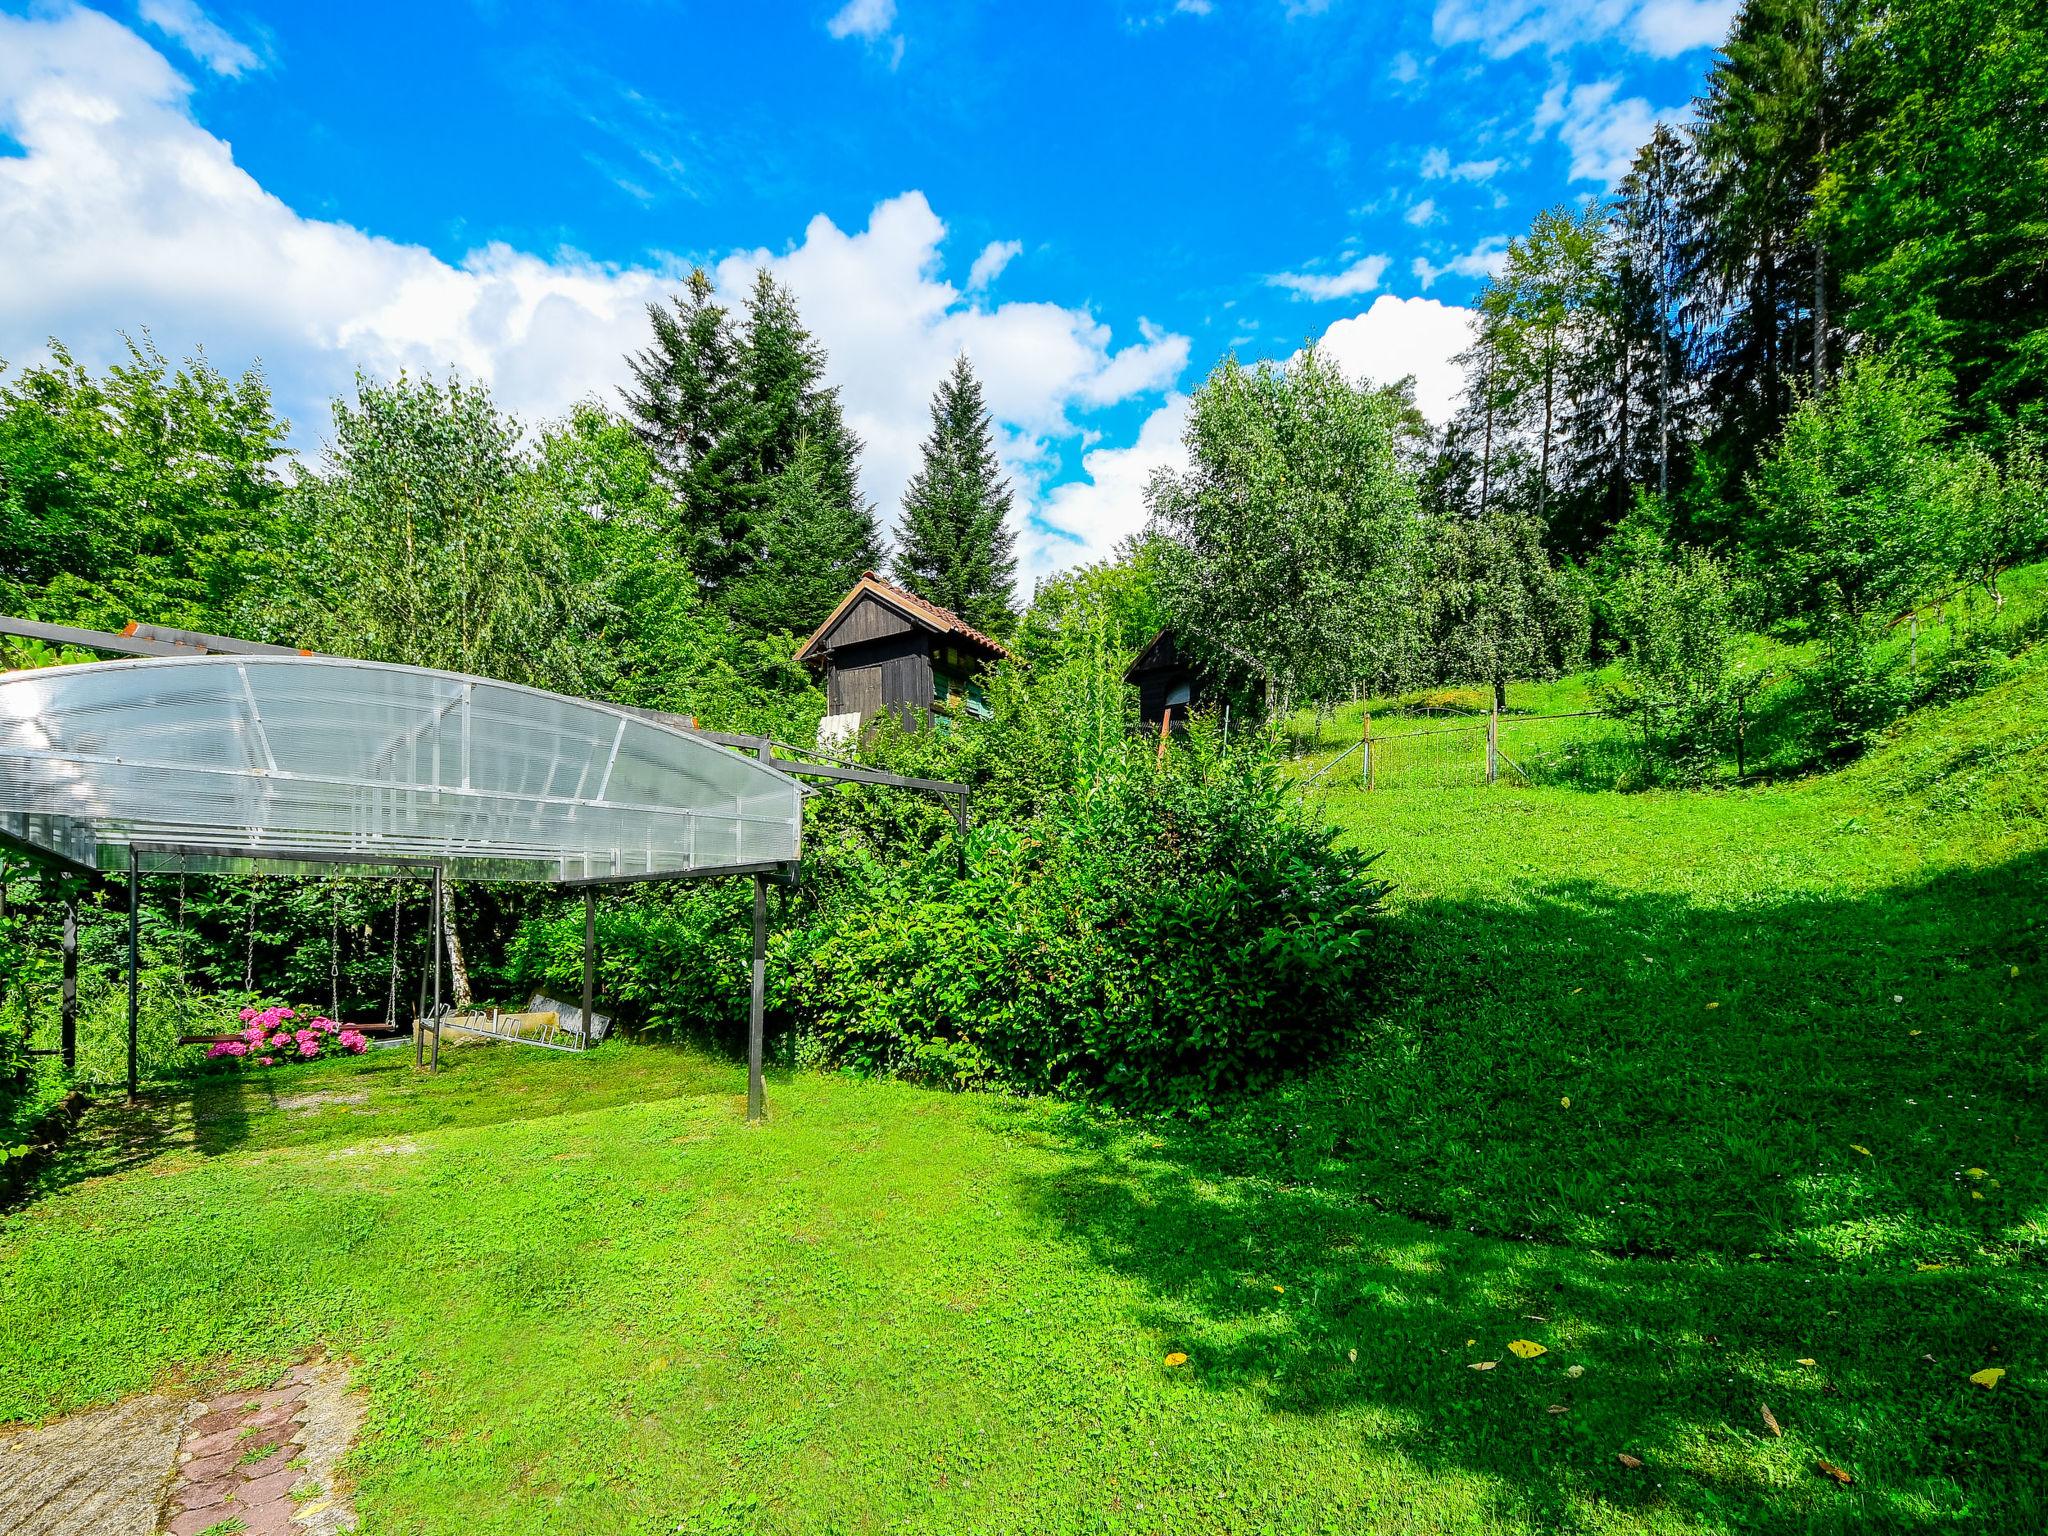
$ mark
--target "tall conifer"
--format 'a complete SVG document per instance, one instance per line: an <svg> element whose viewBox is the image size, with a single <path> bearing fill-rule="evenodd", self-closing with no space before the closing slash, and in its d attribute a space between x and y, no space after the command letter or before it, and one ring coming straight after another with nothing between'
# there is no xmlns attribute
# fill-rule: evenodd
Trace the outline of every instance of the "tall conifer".
<svg viewBox="0 0 2048 1536"><path fill-rule="evenodd" d="M906 489L895 569L898 579L926 599L950 609L975 626L1001 635L1011 624L1015 566L1014 535L1007 523L1012 496L996 455L991 419L980 384L963 354L935 393L931 406L932 430L923 445L923 464Z"/></svg>

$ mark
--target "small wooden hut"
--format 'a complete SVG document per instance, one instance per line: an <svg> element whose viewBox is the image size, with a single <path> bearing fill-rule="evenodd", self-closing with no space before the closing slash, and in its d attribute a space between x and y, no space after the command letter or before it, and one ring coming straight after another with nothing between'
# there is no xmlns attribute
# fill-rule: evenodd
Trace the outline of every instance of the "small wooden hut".
<svg viewBox="0 0 2048 1536"><path fill-rule="evenodd" d="M1207 679L1200 667L1181 653L1171 628L1162 628L1128 667L1124 679L1138 688L1141 722L1156 729L1171 708L1175 724L1185 722L1190 710L1202 704Z"/></svg>
<svg viewBox="0 0 2048 1536"><path fill-rule="evenodd" d="M957 615L867 571L799 650L797 659L823 676L828 702L820 739L844 739L882 711L894 712L908 727L919 713L986 715L979 677L988 666L1010 654L999 642L968 625Z"/></svg>

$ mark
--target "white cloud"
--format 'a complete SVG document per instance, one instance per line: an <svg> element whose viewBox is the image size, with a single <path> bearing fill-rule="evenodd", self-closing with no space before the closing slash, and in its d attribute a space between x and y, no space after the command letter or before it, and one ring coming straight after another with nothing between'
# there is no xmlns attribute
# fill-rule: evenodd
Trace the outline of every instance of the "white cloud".
<svg viewBox="0 0 2048 1536"><path fill-rule="evenodd" d="M1424 199L1411 207L1404 216L1406 222L1417 227L1429 224L1436 216L1437 210L1433 199Z"/></svg>
<svg viewBox="0 0 2048 1536"><path fill-rule="evenodd" d="M1434 180L1448 179L1479 183L1489 180L1501 169L1503 161L1497 158L1459 162L1454 164L1446 150L1436 147L1425 152L1420 168L1423 179Z"/></svg>
<svg viewBox="0 0 2048 1536"><path fill-rule="evenodd" d="M1470 345L1474 311L1428 299L1382 295L1363 313L1331 323L1317 343L1319 352L1353 377L1384 385L1413 374L1418 406L1433 424L1440 425L1451 418L1464 383L1464 370L1453 360Z"/></svg>
<svg viewBox="0 0 2048 1536"><path fill-rule="evenodd" d="M1739 0L1648 0L1635 11L1631 26L1642 52L1661 58L1673 57L1700 47L1717 47L1725 40L1739 7Z"/></svg>
<svg viewBox="0 0 2048 1536"><path fill-rule="evenodd" d="M892 31L896 16L896 0L846 0L845 4L827 21L827 30L832 37L842 39L853 37L886 50L890 69L894 70L901 64L905 47L904 37Z"/></svg>
<svg viewBox="0 0 2048 1536"><path fill-rule="evenodd" d="M1127 446L1091 448L1081 462L1087 479L1054 486L1045 499L1041 517L1066 535L1039 527L1025 528L1020 548L1025 568L1034 574L1047 573L1069 565L1107 558L1120 541L1143 528L1147 519L1143 492L1158 468L1184 469L1188 460L1181 439L1190 406L1187 396L1173 393L1145 421L1135 442Z"/></svg>
<svg viewBox="0 0 2048 1536"><path fill-rule="evenodd" d="M977 293L995 280L1014 258L1022 253L1023 247L1020 240L989 242L974 260L969 273L968 290Z"/></svg>
<svg viewBox="0 0 2048 1536"><path fill-rule="evenodd" d="M1650 138L1658 122L1676 120L1684 115L1685 108L1670 108L1658 113L1642 96L1616 100L1621 82L1612 79L1569 87L1560 79L1548 89L1534 116L1533 127L1539 139L1553 127L1570 153L1570 178L1612 184L1626 173L1637 152Z"/></svg>
<svg viewBox="0 0 2048 1536"><path fill-rule="evenodd" d="M1320 301L1356 296L1371 292L1378 287L1390 259L1386 254L1360 256L1343 270L1334 274L1281 273L1270 276L1267 281L1270 285L1287 289L1303 298Z"/></svg>
<svg viewBox="0 0 2048 1536"><path fill-rule="evenodd" d="M615 398L624 352L645 344L645 305L673 293L683 273L676 265L618 267L565 251L543 256L492 243L451 264L428 250L301 214L258 184L189 112L190 86L153 47L99 12L80 9L28 18L0 15L0 131L22 147L0 165L0 356L28 363L54 333L94 364L117 355L116 328L148 325L167 354L182 355L204 343L217 364L235 370L259 356L301 449L318 444L330 397L349 388L357 367L375 375L459 369L528 421L560 414L581 397ZM1080 413L1171 389L1187 362L1188 339L1151 326L1122 347L1090 310L1047 302L981 303L944 280L940 253L946 226L915 190L876 205L865 228L848 233L820 215L786 250L739 252L715 264L721 289L737 298L756 267L767 264L796 291L804 316L828 349L850 423L867 440L862 486L892 519L928 421L928 395L959 352L976 363L1021 490L1035 496L1055 446L1081 435ZM1097 504L1072 501L1077 518Z"/></svg>
<svg viewBox="0 0 2048 1536"><path fill-rule="evenodd" d="M827 31L835 38L859 37L871 41L879 40L889 32L895 21L896 11L895 0L849 0L827 21Z"/></svg>
<svg viewBox="0 0 2048 1536"><path fill-rule="evenodd" d="M262 62L253 50L227 32L201 9L195 0L143 0L137 11L142 21L169 36L215 73L233 78L262 67Z"/></svg>
<svg viewBox="0 0 2048 1536"><path fill-rule="evenodd" d="M1434 265L1425 258L1416 257L1411 264L1411 271L1425 290L1446 274L1475 278L1487 278L1495 275L1504 267L1509 236L1499 235L1480 240L1471 249L1441 265Z"/></svg>
<svg viewBox="0 0 2048 1536"><path fill-rule="evenodd" d="M1504 58L1533 46L1555 54L1584 43L1612 37L1636 52L1663 59L1721 42L1739 6L1739 0L1439 0L1433 16L1433 38L1439 45L1476 44L1492 58Z"/></svg>

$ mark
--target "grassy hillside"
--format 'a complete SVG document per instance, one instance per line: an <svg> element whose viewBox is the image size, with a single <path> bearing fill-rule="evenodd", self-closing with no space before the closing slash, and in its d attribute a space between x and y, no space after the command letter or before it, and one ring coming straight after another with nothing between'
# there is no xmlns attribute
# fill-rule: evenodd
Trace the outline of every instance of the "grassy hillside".
<svg viewBox="0 0 2048 1536"><path fill-rule="evenodd" d="M1474 687L1436 687L1345 703L1321 717L1303 710L1286 722L1289 740L1309 771L1358 741L1368 714L1379 746L1377 778L1388 787L1450 787L1484 779L1484 718L1491 704L1490 690ZM1891 665L1924 700L1977 693L2022 663L2010 659L2048 636L2048 561L2005 573L1999 585L2005 602L1995 610L1984 592L1973 588L1921 611L1915 624L1895 624L1883 649ZM1584 718L1603 709L1603 688L1622 681L1621 665L1611 662L1595 670L1509 685L1500 738L1503 754L1537 781L1606 786L1629 765L1602 745L1627 743L1631 733L1622 722ZM1819 642L1753 634L1736 637L1733 673L1745 692L1741 783L1787 780L1828 766L1814 749L1823 707L1810 672L1822 655ZM1719 779L1734 785L1739 770L1731 731L1720 745ZM1588 759L1574 763L1574 749Z"/></svg>
<svg viewBox="0 0 2048 1536"><path fill-rule="evenodd" d="M1923 713L1853 769L1771 788L1630 796L1518 787L1329 792L1345 834L1385 853L1401 955L1360 1036L1328 1068L1209 1123L1116 1121L1070 1108L805 1074L772 1078L769 1124L743 1123L737 1067L696 1054L610 1045L588 1059L474 1047L429 1079L394 1052L156 1097L140 1115L97 1112L33 1201L0 1222L0 1420L38 1417L177 1379L246 1379L311 1348L350 1355L372 1394L368 1434L351 1463L367 1532L1576 1532L2033 1530L2048 1527L2048 1188L2043 1053L2048 994L2048 652L1981 697Z"/></svg>

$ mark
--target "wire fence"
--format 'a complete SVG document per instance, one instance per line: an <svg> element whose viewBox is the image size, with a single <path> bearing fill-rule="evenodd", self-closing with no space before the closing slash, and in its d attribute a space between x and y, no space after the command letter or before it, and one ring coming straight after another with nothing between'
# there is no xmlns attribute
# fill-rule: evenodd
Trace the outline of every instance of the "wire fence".
<svg viewBox="0 0 2048 1536"><path fill-rule="evenodd" d="M1360 739L1342 750L1306 781L1332 784L1346 780L1367 789L1437 789L1489 784L1552 784L1612 780L1636 747L1630 723L1597 710L1540 715L1507 714L1442 718L1424 716L1365 722Z"/></svg>

